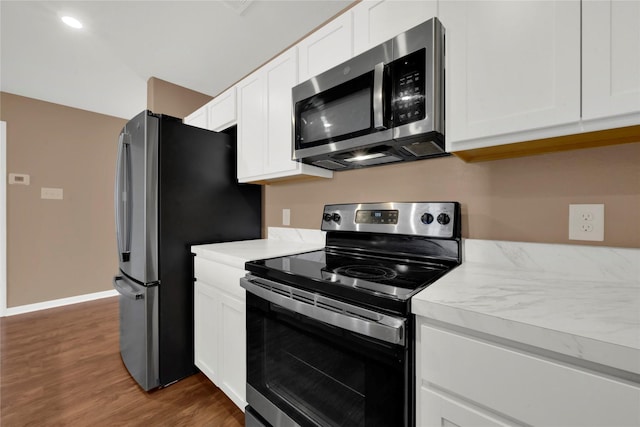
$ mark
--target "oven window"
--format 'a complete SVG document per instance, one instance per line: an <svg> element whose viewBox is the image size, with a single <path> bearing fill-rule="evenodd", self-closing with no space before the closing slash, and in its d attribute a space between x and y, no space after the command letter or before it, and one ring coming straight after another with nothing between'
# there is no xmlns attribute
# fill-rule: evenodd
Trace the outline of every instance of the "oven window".
<svg viewBox="0 0 640 427"><path fill-rule="evenodd" d="M265 386L310 418L316 420L322 420L322 424L334 426L355 426L364 425L365 401L365 362L321 340L311 340L302 333L283 324L269 322L266 330L265 377Z"/></svg>
<svg viewBox="0 0 640 427"><path fill-rule="evenodd" d="M247 293L248 303L247 331L248 345L248 382L266 398L302 426L406 426L407 397L406 384L407 367L404 350L391 349L388 345L376 349L379 344L364 340L337 328L328 326L294 313ZM252 306L250 300L260 303Z"/></svg>

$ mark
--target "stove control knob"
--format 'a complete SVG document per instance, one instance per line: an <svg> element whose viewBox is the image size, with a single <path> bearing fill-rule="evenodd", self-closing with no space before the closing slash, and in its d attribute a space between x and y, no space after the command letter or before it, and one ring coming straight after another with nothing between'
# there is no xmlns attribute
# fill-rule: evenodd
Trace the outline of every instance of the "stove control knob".
<svg viewBox="0 0 640 427"><path fill-rule="evenodd" d="M448 214L444 213L440 213L437 218L437 222L442 225L446 225L450 222L450 218Z"/></svg>
<svg viewBox="0 0 640 427"><path fill-rule="evenodd" d="M421 220L423 224L430 224L433 222L434 218L432 214L428 213L424 213L421 217Z"/></svg>
<svg viewBox="0 0 640 427"><path fill-rule="evenodd" d="M336 222L340 222L341 218L340 214L336 213L335 212L332 216L333 221Z"/></svg>
<svg viewBox="0 0 640 427"><path fill-rule="evenodd" d="M323 220L327 222L331 221L332 219L332 215L329 213L324 213L323 216Z"/></svg>

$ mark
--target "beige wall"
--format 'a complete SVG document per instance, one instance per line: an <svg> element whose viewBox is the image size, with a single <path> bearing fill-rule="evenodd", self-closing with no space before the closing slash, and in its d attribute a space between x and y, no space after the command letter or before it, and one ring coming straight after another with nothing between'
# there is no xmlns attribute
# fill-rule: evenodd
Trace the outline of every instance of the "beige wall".
<svg viewBox="0 0 640 427"><path fill-rule="evenodd" d="M605 241L598 245L640 248L640 143L628 144L480 163L466 163L455 157L449 157L335 173L333 179L273 185L268 186L265 191L265 226L282 226L282 208L291 209L291 228L319 228L323 204L358 202L452 200L462 202L463 234L467 238L535 242L585 244L594 244L568 240L568 207L570 203L605 203Z"/></svg>
<svg viewBox="0 0 640 427"><path fill-rule="evenodd" d="M463 207L463 234L467 238L583 244L567 239L568 203L605 203L605 246L640 247L640 143L623 145L472 164L451 157L337 173L334 179L268 185L264 191L265 226L281 226L282 208L291 208L291 227L318 229L323 204L374 201L459 200ZM7 168L9 173L25 173L31 176L31 186L10 185L7 189L7 233L8 307L12 307L112 289L111 280L117 268L113 219L113 188L117 136L126 120L5 93L0 93L0 120L7 121ZM181 97L179 91L155 91L157 106L170 104ZM40 187L64 188L63 201L40 199ZM159 107L162 113L181 116L182 112ZM191 92L185 89L184 96L190 98Z"/></svg>
<svg viewBox="0 0 640 427"><path fill-rule="evenodd" d="M147 82L147 108L153 112L159 114L165 114L179 118L183 118L211 100L212 97L154 77L151 77Z"/></svg>
<svg viewBox="0 0 640 427"><path fill-rule="evenodd" d="M7 169L9 173L30 174L30 186L7 185L7 306L12 307L113 289L110 281L117 271L113 205L113 187L118 135L126 120L5 93L0 93L0 119L7 122ZM45 200L40 198L40 187L63 188L63 200Z"/></svg>
<svg viewBox="0 0 640 427"><path fill-rule="evenodd" d="M113 189L118 135L127 120L54 104L2 92L0 96L0 120L7 122L7 173L30 174L30 186L9 185L7 189L7 308L98 292L112 290L112 278L117 272L117 263L113 203ZM211 97L153 77L148 82L148 110L181 118L209 101ZM63 188L64 200L44 200L40 198L40 187Z"/></svg>

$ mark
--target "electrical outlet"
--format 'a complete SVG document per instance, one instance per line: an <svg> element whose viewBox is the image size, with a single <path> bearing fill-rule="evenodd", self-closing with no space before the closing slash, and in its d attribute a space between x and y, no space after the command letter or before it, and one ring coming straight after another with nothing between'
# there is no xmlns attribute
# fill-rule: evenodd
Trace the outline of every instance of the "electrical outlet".
<svg viewBox="0 0 640 427"><path fill-rule="evenodd" d="M604 204L569 204L569 240L600 241L604 241Z"/></svg>
<svg viewBox="0 0 640 427"><path fill-rule="evenodd" d="M283 209L282 212L282 222L284 226L289 226L290 224L290 209Z"/></svg>

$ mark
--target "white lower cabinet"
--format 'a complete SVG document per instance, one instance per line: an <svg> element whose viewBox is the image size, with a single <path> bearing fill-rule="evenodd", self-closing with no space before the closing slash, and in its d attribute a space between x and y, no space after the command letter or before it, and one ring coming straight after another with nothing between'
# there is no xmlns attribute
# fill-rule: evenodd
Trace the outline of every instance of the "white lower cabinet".
<svg viewBox="0 0 640 427"><path fill-rule="evenodd" d="M244 291L239 284L239 279L245 275L244 270L196 257L194 269L196 279L194 291L194 343L195 365L243 411L246 404L246 341L245 298Z"/></svg>
<svg viewBox="0 0 640 427"><path fill-rule="evenodd" d="M495 418L490 415L485 411L479 410L469 406L460 401L446 395L424 386L420 389L418 405L422 411L418 416L420 421L417 426L459 427L468 426L488 426L492 427L496 426L505 427L511 425Z"/></svg>
<svg viewBox="0 0 640 427"><path fill-rule="evenodd" d="M604 374L570 363L569 359L560 361L545 353L531 353L492 341L490 336L478 338L417 317L416 373L417 377L417 425L422 427L431 426L495 426L518 425L591 426L640 426L640 384Z"/></svg>

